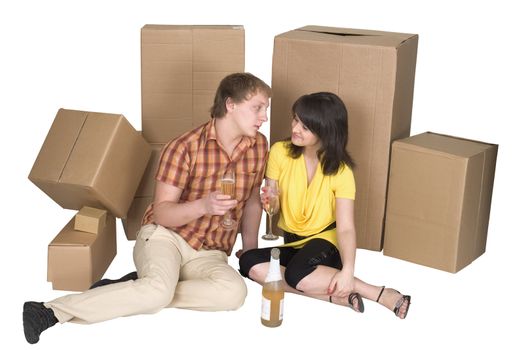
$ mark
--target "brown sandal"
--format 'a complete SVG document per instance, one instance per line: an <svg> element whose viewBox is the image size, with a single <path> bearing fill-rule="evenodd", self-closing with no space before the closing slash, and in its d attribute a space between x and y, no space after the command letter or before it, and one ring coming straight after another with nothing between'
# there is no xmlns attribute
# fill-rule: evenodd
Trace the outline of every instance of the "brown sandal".
<svg viewBox="0 0 524 350"><path fill-rule="evenodd" d="M397 317L401 319L405 319L407 316L411 302L411 296L409 295L404 295L398 291L394 289L391 290L393 290L401 295L401 296L397 301L393 310L393 311ZM404 315L405 316L401 318L399 315L401 307L407 300L407 303L406 310ZM381 296L386 286L382 286L381 290L375 302L379 302Z"/></svg>

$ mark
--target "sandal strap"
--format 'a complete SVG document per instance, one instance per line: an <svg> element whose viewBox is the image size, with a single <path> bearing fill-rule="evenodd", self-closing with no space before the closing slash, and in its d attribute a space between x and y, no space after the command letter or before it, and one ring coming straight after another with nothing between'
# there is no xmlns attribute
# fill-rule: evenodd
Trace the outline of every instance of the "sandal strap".
<svg viewBox="0 0 524 350"><path fill-rule="evenodd" d="M380 298L382 294L385 289L385 286L382 286L379 294L376 300L376 302L379 302Z"/></svg>

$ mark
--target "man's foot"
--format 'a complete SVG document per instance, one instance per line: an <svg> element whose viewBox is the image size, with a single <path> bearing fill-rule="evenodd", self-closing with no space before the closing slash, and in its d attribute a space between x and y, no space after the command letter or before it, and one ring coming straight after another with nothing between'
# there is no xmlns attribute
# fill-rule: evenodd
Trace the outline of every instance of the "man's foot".
<svg viewBox="0 0 524 350"><path fill-rule="evenodd" d="M386 307L395 313L395 315L401 319L404 319L407 315L411 302L411 297L408 295L404 295L394 289L382 287L376 301L382 305Z"/></svg>
<svg viewBox="0 0 524 350"><path fill-rule="evenodd" d="M138 276L136 270L132 272L127 274L118 279L114 280L108 279L103 279L96 282L88 289L91 289L110 284L128 281L129 280L134 280L138 279Z"/></svg>
<svg viewBox="0 0 524 350"><path fill-rule="evenodd" d="M25 338L30 344L34 344L38 342L41 333L58 322L52 310L46 307L40 302L29 301L24 303L23 310L23 323Z"/></svg>

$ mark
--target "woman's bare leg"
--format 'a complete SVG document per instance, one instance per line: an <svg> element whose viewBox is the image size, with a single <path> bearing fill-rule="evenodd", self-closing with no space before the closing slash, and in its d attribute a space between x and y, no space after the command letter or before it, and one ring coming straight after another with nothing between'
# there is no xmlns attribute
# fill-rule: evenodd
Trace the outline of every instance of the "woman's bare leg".
<svg viewBox="0 0 524 350"><path fill-rule="evenodd" d="M327 291L334 274L341 270L330 267L319 265L313 272L302 279L298 284L297 289L290 287L284 279L285 291L325 301L329 301L329 295ZM376 302L382 287L366 283L355 276L355 287L352 292L359 293L362 297ZM385 288L378 302L382 305L391 310L395 308L397 301L403 296L393 289ZM249 272L249 277L258 283L262 285L269 269L269 263L262 263L253 266ZM336 304L345 306L349 306L348 298L331 297L331 301ZM403 318L405 315L408 303L405 301L400 308L398 317ZM281 267L281 273L283 277L285 272L285 267ZM357 302L356 298L353 302L353 308L357 307Z"/></svg>

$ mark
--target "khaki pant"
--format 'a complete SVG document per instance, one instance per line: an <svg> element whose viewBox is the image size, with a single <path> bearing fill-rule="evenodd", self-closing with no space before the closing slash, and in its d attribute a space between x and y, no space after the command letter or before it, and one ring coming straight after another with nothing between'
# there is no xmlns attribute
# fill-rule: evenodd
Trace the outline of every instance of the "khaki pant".
<svg viewBox="0 0 524 350"><path fill-rule="evenodd" d="M185 240L173 231L157 225L144 225L139 232L134 249L134 260L139 278L137 280L111 284L76 294L67 295L44 304L47 307L52 309L59 322L94 323L119 317L140 314L154 313L166 307L173 307L207 311L234 310L242 305L247 294L247 288L242 278L227 262L227 256L224 252L215 250L196 250L189 246Z"/></svg>

